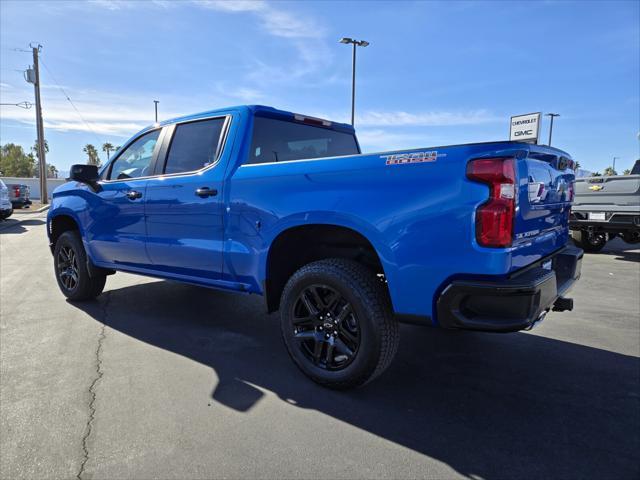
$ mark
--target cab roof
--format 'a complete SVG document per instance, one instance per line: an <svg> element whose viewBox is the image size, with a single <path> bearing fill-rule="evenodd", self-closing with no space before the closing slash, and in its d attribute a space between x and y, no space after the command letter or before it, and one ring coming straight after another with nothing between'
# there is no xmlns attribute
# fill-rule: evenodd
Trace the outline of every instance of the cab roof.
<svg viewBox="0 0 640 480"><path fill-rule="evenodd" d="M175 123L200 119L218 114L223 115L233 112L243 112L254 115L290 121L299 120L299 121L310 120L304 123L310 123L315 120L319 126L349 133L354 133L355 131L353 126L349 124L336 122L306 115L299 114L262 105L241 105L239 106L227 107L174 118L159 123L160 126L170 125ZM153 128L151 126L146 128Z"/></svg>

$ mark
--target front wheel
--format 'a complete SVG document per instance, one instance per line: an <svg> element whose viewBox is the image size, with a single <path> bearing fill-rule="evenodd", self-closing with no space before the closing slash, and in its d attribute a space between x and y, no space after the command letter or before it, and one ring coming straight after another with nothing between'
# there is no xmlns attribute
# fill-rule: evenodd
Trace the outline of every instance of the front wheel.
<svg viewBox="0 0 640 480"><path fill-rule="evenodd" d="M78 232L74 231L66 231L57 239L54 250L54 264L56 279L60 289L65 296L71 300L77 301L91 299L96 297L103 291L106 281L106 276L102 275L98 275L90 276L87 267L87 259L83 244Z"/></svg>
<svg viewBox="0 0 640 480"><path fill-rule="evenodd" d="M595 253L601 251L607 242L607 234L603 232L591 232L584 230L573 230L571 234L575 244L586 252Z"/></svg>
<svg viewBox="0 0 640 480"><path fill-rule="evenodd" d="M282 335L291 358L304 374L321 385L337 389L344 389L363 385L381 374L390 364L398 348L399 336L398 324L393 315L387 291L374 273L354 261L342 259L328 259L315 262L304 266L291 277L284 289L281 301L281 323Z"/></svg>

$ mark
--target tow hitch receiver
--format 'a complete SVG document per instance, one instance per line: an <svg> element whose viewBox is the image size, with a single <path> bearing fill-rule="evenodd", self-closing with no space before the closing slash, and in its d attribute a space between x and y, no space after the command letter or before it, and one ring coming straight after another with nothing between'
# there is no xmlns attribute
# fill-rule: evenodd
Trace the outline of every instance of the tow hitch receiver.
<svg viewBox="0 0 640 480"><path fill-rule="evenodd" d="M573 298L559 297L554 303L553 307L553 311L558 312L569 311L573 310Z"/></svg>

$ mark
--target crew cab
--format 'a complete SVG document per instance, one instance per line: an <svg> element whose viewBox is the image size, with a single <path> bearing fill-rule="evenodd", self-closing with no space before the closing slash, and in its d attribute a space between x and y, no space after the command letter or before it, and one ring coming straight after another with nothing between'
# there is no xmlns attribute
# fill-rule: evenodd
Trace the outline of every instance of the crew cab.
<svg viewBox="0 0 640 480"><path fill-rule="evenodd" d="M529 329L551 310L571 310L573 301L564 295L580 275L582 250L568 244L568 224L574 181L571 158L563 151L549 147L506 141L362 154L353 126L260 106L243 106L212 111L167 121L140 131L100 171L93 165L73 165L69 182L55 189L47 223L57 282L63 294L74 302L94 298L102 292L107 274L124 271L242 293L264 295L268 312L280 310L280 326L285 345L294 363L312 380L334 389L363 385L386 370L399 346L398 321L405 321L444 328L504 332Z"/></svg>

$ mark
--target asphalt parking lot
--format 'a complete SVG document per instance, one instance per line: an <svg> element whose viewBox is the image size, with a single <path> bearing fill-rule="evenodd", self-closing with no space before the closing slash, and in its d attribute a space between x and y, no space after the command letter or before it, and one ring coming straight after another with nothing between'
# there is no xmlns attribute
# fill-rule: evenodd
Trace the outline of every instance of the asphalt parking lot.
<svg viewBox="0 0 640 480"><path fill-rule="evenodd" d="M345 393L329 391L312 384L292 365L280 340L277 315L265 315L261 297L241 296L125 274L109 277L105 293L96 301L73 305L58 292L45 233L44 214L31 214L25 222L0 225L0 476L4 479L33 478L460 478L636 478L640 477L640 250L616 240L601 254L584 256L582 279L573 292L576 308L572 313L553 313L534 331L504 335L445 331L404 325L398 357L385 375L366 387Z"/></svg>

